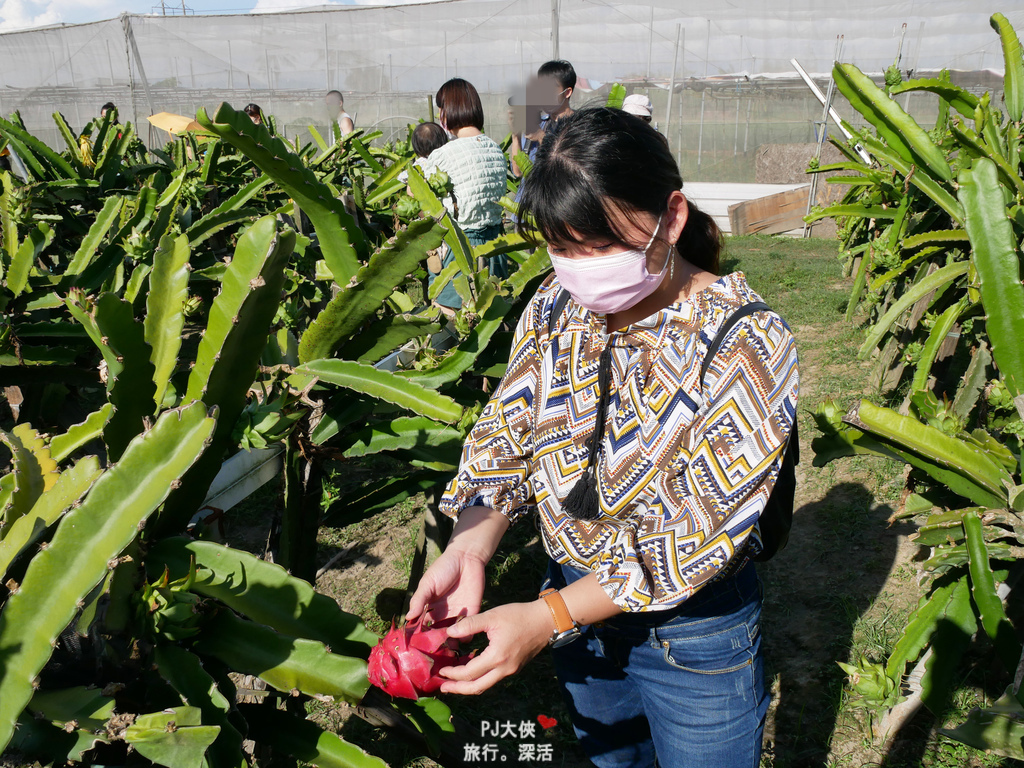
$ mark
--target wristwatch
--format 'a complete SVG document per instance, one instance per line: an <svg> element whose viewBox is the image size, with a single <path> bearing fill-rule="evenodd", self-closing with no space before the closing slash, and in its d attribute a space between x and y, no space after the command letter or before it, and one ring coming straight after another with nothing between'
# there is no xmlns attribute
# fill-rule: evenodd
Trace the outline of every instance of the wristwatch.
<svg viewBox="0 0 1024 768"><path fill-rule="evenodd" d="M581 636L579 625L573 620L563 599L557 589L549 588L540 593L539 597L545 601L554 619L555 629L549 641L549 645L555 648L560 647L575 640Z"/></svg>

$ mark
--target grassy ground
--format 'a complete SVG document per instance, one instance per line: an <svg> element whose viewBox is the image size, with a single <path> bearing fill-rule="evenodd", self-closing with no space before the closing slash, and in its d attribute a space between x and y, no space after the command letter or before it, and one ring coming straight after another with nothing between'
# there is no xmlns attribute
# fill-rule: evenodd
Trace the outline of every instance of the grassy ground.
<svg viewBox="0 0 1024 768"><path fill-rule="evenodd" d="M968 671L949 711L938 720L925 712L907 726L895 742L881 749L871 734L871 718L843 693L843 675L835 660L885 659L919 597L917 550L907 538L913 527L908 523L889 524L889 517L899 505L904 478L902 465L869 458L846 459L821 468L813 468L810 442L815 434L809 412L827 396L847 405L855 398L873 395L868 384L871 365L855 358L863 333L843 321L849 287L831 241L752 237L730 239L722 271L742 270L754 288L787 319L797 338L801 364L800 425L802 462L798 468L798 507L790 545L772 561L759 567L766 588L764 627L767 671L773 695L761 768L823 768L870 765L897 768L1008 765L936 735L938 727L961 721L972 706L991 702L1000 692L992 688L998 677L984 657L969 660ZM343 556L318 579L317 586L381 632L399 615L425 499L417 496L387 512L347 528L322 530L318 560L320 566L341 552ZM476 698L445 697L472 744L493 744L514 763L523 744L549 751L551 764L572 768L590 765L576 745L547 654L542 654L517 676ZM527 520L511 530L491 564L485 605L534 598L546 560L536 532ZM434 766L397 739L371 727L345 709L311 704L313 717L396 766ZM518 733L522 723L538 724L538 717L558 723L523 739ZM372 469L350 466L338 485ZM495 738L510 723L517 734Z"/></svg>

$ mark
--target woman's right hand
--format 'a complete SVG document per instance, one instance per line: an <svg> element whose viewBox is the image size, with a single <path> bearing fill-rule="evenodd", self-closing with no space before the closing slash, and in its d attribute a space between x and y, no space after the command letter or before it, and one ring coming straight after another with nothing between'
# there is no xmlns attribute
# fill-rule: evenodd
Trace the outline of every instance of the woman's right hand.
<svg viewBox="0 0 1024 768"><path fill-rule="evenodd" d="M410 601L410 607L406 619L412 621L423 615L435 622L451 617L463 617L479 614L483 594L485 562L478 557L453 546L441 554L424 575Z"/></svg>

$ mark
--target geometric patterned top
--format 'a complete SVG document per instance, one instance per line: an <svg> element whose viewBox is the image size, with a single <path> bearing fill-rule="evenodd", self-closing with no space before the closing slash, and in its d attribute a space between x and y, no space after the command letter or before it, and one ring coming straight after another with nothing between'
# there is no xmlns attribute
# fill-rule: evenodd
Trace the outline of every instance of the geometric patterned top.
<svg viewBox="0 0 1024 768"><path fill-rule="evenodd" d="M558 562L593 571L609 597L625 611L657 611L676 607L738 558L749 558L761 548L756 520L765 505L783 459L782 451L795 419L798 390L797 354L793 336L776 314L762 311L743 318L727 336L710 366L700 393L700 369L706 350L727 317L742 304L760 300L739 272L724 276L704 290L622 330L606 334L604 318L569 301L550 339L548 317L561 285L553 274L531 299L518 324L506 373L465 443L460 468L441 499L441 511L454 518L466 507L480 505L495 509L515 521L533 508L537 508L546 551ZM612 351L611 383L604 438L597 473L601 515L596 521L577 521L561 512L561 503L586 467L587 443L594 430L598 400L597 379L600 352L608 344Z"/></svg>

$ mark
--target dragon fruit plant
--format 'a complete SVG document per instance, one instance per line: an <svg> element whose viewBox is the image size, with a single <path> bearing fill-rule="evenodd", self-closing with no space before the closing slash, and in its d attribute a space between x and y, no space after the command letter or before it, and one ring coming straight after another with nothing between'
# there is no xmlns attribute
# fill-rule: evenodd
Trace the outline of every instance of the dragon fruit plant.
<svg viewBox="0 0 1024 768"><path fill-rule="evenodd" d="M455 622L453 618L433 624L422 624L419 620L397 627L393 624L390 630L374 648L369 655L368 675L370 682L393 697L413 699L438 691L445 679L438 674L447 667L465 664L472 655L460 655L458 641L447 636L446 628Z"/></svg>

